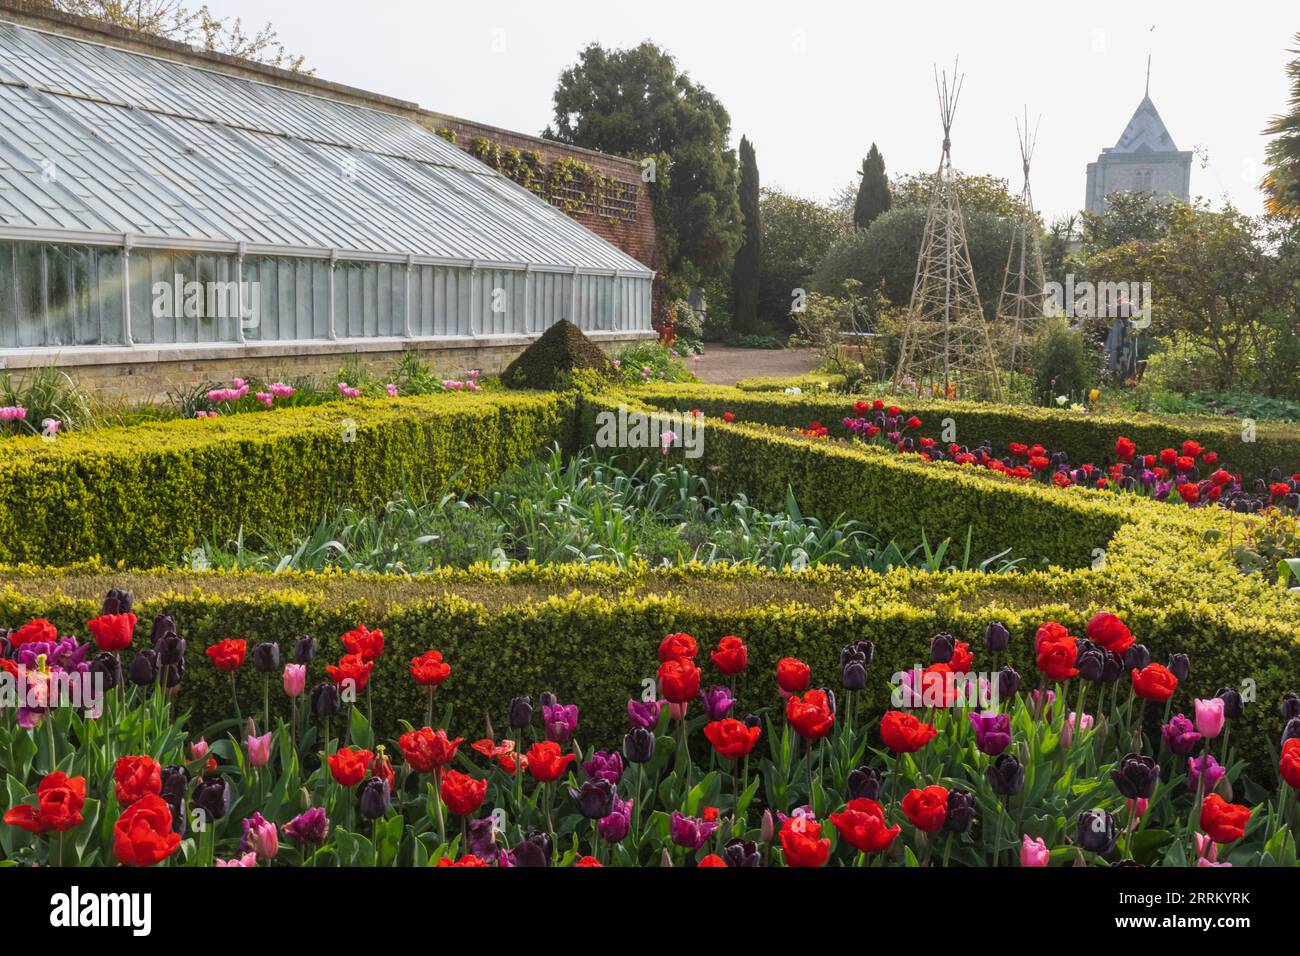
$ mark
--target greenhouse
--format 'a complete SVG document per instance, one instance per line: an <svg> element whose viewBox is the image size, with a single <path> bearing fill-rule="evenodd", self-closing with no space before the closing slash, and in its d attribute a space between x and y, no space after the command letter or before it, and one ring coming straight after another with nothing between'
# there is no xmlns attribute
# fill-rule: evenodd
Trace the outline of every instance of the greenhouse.
<svg viewBox="0 0 1300 956"><path fill-rule="evenodd" d="M403 115L0 21L0 349L35 350L272 342L536 335L563 317L585 330L632 333L650 330L651 270L542 200Z"/></svg>

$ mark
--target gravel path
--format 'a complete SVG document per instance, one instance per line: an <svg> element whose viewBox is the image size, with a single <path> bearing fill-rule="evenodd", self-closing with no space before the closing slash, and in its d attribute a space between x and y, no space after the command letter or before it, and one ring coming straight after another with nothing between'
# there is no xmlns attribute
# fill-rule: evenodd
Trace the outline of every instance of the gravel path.
<svg viewBox="0 0 1300 956"><path fill-rule="evenodd" d="M731 385L741 379L756 376L788 376L804 374L813 370L818 364L817 354L812 349L792 349L778 350L752 349L706 344L704 352L697 363L693 358L687 360L687 364L705 383Z"/></svg>

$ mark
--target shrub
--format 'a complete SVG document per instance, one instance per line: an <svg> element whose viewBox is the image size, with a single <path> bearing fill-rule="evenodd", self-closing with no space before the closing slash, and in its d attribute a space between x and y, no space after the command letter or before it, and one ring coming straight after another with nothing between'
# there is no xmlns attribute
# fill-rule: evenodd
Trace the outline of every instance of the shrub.
<svg viewBox="0 0 1300 956"><path fill-rule="evenodd" d="M1095 381L1086 353L1083 337L1079 331L1069 329L1063 321L1057 320L1048 324L1040 334L1035 344L1033 362L1035 382L1034 397L1038 403L1045 406L1056 402L1057 397L1064 395L1071 401L1080 401Z"/></svg>
<svg viewBox="0 0 1300 956"><path fill-rule="evenodd" d="M10 439L0 466L0 560L61 563L95 557L144 567L183 555L204 539L225 540L247 526L287 535L332 505L368 502L420 482L481 486L497 478L506 467L531 459L539 448L557 441L568 448L573 421L574 399L553 395L450 395L378 400L363 399L264 414L164 422L70 434L48 444L35 437Z"/></svg>
<svg viewBox="0 0 1300 956"><path fill-rule="evenodd" d="M520 355L509 364L502 375L502 381L508 388L550 390L563 386L576 373L589 370L598 374L613 377L612 363L602 350L583 334L578 327L566 319L561 319L548 329Z"/></svg>

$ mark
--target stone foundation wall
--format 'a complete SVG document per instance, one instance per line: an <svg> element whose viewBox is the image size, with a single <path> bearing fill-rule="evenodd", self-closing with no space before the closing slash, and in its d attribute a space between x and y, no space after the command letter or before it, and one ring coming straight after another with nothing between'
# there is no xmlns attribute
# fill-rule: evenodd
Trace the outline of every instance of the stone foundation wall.
<svg viewBox="0 0 1300 956"><path fill-rule="evenodd" d="M422 340L399 339L298 343L276 343L222 346L139 347L132 349L71 349L62 353L10 352L0 357L0 369L18 379L38 368L52 365L69 374L93 396L108 402L149 403L165 401L170 393L212 383L227 384L233 377L288 380L302 377L333 378L340 367L354 361L380 377L390 372L406 350L417 351L435 372L447 378L464 379L471 368L486 374L498 373L536 337L530 336L500 336L489 338ZM654 340L654 332L594 332L587 335L611 355L637 341Z"/></svg>

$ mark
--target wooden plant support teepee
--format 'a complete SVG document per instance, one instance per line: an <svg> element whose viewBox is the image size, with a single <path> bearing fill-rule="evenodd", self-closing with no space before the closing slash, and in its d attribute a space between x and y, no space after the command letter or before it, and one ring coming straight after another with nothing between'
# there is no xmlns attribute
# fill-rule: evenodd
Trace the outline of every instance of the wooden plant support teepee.
<svg viewBox="0 0 1300 956"><path fill-rule="evenodd" d="M1001 400L998 364L973 271L955 173L951 159L951 130L962 82L955 65L952 87L946 73L934 72L944 134L941 158L929 206L910 303L903 325L893 388L946 397L957 396Z"/></svg>
<svg viewBox="0 0 1300 956"><path fill-rule="evenodd" d="M1046 283L1042 259L1038 218L1034 208L1030 183L1030 167L1037 136L1037 124L1033 133L1029 134L1026 111L1024 128L1016 121L1024 178L1019 210L1013 229L1006 269L997 311L998 333L1005 336L1009 374L1014 377L1025 360L1025 343L1033 340L1041 327L1044 311L1044 292Z"/></svg>

